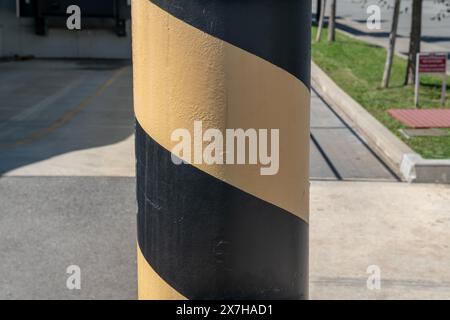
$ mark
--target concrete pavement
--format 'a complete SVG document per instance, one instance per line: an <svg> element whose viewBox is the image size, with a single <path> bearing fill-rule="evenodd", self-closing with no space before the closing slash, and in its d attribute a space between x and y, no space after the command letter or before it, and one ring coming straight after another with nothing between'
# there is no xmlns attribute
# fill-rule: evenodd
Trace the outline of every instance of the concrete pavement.
<svg viewBox="0 0 450 320"><path fill-rule="evenodd" d="M0 131L0 175L80 175L134 176L134 165L132 140L134 121L132 103L131 68L127 61L107 60L31 60L33 61L0 63ZM28 170L30 165L34 166L32 170Z"/></svg>
<svg viewBox="0 0 450 320"><path fill-rule="evenodd" d="M136 209L134 193L136 179L123 177L63 177L2 177L0 181L0 299L127 299L135 299L137 295L136 280L136 232L135 221ZM65 284L69 276L65 271L71 265L79 266L81 270L81 290L69 291Z"/></svg>
<svg viewBox="0 0 450 320"><path fill-rule="evenodd" d="M311 195L311 247L310 276L311 298L316 299L450 299L450 274L448 266L450 265L450 187L442 185L411 185L403 183L333 182L313 182ZM367 272L368 266L377 266L381 272L381 290L369 290L366 283L370 276Z"/></svg>
<svg viewBox="0 0 450 320"><path fill-rule="evenodd" d="M0 260L0 299L132 299L136 298L135 216L136 212L133 144L133 124L130 65L113 62L104 62L36 60L25 62L0 64L0 127ZM317 96L313 94L312 115L312 171L313 179L311 193L311 298L355 298L448 297L449 236L447 231L450 223L450 190L446 187L434 185L427 186L398 183L359 136ZM365 283L367 266L378 264L382 272L382 290L378 293L367 290ZM82 273L82 291L71 291L66 288L66 268L71 265L79 265ZM343 181L337 182L336 170Z"/></svg>
<svg viewBox="0 0 450 320"><path fill-rule="evenodd" d="M0 297L6 299L132 299L136 298L134 178L71 177L29 178L5 177L0 180L1 201L0 248L1 267ZM450 299L450 274L447 269L450 262L450 212L450 188L445 186L413 185L379 182L327 182L313 181L312 185L311 222L311 299ZM65 287L67 265L80 265L82 272L82 291L70 291ZM367 290L367 267L377 264L381 271L381 291Z"/></svg>
<svg viewBox="0 0 450 320"><path fill-rule="evenodd" d="M131 89L131 68L128 62L114 61L101 61L33 60L35 61L0 63L0 168L0 224L0 299L134 299L136 295L136 219L134 158L134 124ZM66 268L74 264L81 268L82 291L69 291L66 286Z"/></svg>
<svg viewBox="0 0 450 320"><path fill-rule="evenodd" d="M398 181L399 179L391 169L381 159L361 137L354 128L341 118L322 98L313 88L311 103L311 158L310 175L313 180L344 180L349 181L353 180L376 181Z"/></svg>

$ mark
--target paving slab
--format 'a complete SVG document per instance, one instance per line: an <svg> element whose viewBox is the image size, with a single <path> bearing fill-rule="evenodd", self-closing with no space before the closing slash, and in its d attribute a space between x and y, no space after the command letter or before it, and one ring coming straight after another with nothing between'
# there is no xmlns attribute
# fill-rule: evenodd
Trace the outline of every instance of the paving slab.
<svg viewBox="0 0 450 320"><path fill-rule="evenodd" d="M394 181L397 179L388 168L376 155L358 134L325 103L320 96L319 97L314 89L312 92L311 113L311 177L320 179L357 180L377 180Z"/></svg>
<svg viewBox="0 0 450 320"><path fill-rule="evenodd" d="M313 182L311 193L310 291L312 299L450 299L450 232L450 186L440 185L414 185L402 183L338 182ZM366 283L370 275L367 271L369 266L377 266L381 274L381 290L369 290Z"/></svg>
<svg viewBox="0 0 450 320"><path fill-rule="evenodd" d="M325 159L322 153L320 153L324 151L318 149L317 145L312 141L311 146L310 163L311 161L310 170L310 175L311 179L316 180L337 180L338 178L331 168L329 163Z"/></svg>
<svg viewBox="0 0 450 320"><path fill-rule="evenodd" d="M395 181L396 179L392 174L356 136L349 130L345 128L332 129L311 129L312 133L317 141L326 151L327 156L333 164L337 171L343 179L358 179Z"/></svg>

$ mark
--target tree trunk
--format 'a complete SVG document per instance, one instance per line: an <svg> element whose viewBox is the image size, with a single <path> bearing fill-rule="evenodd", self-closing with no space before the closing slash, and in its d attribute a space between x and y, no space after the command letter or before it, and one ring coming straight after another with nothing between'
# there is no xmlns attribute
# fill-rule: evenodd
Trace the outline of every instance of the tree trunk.
<svg viewBox="0 0 450 320"><path fill-rule="evenodd" d="M316 38L316 42L320 42L321 41L322 33L324 22L326 6L327 0L322 0L322 4L321 13L319 21L318 29Z"/></svg>
<svg viewBox="0 0 450 320"><path fill-rule="evenodd" d="M336 22L336 1L338 0L332 0L331 3L331 9L329 22L328 33L328 41L331 42L335 42L335 38Z"/></svg>
<svg viewBox="0 0 450 320"><path fill-rule="evenodd" d="M416 61L417 55L420 51L421 45L422 23L422 6L423 0L413 0L412 24L411 28L410 43L409 49L407 70L405 80L405 84L414 84L416 76Z"/></svg>
<svg viewBox="0 0 450 320"><path fill-rule="evenodd" d="M382 84L382 88L386 88L390 86L389 85L394 56L395 54L396 39L397 35L399 19L401 0L395 0L392 24L389 42L389 48L388 46L387 57L383 77Z"/></svg>
<svg viewBox="0 0 450 320"><path fill-rule="evenodd" d="M314 23L317 27L319 24L319 22L321 14L322 4L322 0L317 0L316 5L316 14L314 22Z"/></svg>

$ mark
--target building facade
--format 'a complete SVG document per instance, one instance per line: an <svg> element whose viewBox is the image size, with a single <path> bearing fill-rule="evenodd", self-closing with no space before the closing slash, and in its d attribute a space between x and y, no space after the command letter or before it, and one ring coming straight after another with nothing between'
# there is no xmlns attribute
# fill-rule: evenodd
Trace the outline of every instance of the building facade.
<svg viewBox="0 0 450 320"><path fill-rule="evenodd" d="M0 57L5 58L17 56L30 56L38 58L94 58L127 59L131 58L131 51L130 0L98 0L94 1L78 0L0 0ZM66 21L71 16L67 12L67 8L71 5L77 5L80 9L81 15L81 30L69 30L66 25Z"/></svg>

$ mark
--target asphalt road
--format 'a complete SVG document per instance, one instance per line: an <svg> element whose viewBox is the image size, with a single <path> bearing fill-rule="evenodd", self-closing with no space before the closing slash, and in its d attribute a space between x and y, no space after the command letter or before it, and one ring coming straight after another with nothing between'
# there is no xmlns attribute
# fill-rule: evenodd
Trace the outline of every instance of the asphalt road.
<svg viewBox="0 0 450 320"><path fill-rule="evenodd" d="M133 299L137 296L135 258L136 242L135 219L136 215L133 134L134 119L132 106L131 69L128 62L108 61L65 61L38 60L34 61L0 63L0 176L0 233L0 299ZM65 284L69 276L66 271L72 264L81 268L81 290L69 290Z"/></svg>
<svg viewBox="0 0 450 320"><path fill-rule="evenodd" d="M446 51L450 52L450 16L440 21L433 19L439 12L446 9L444 5L438 3L434 0L424 0L423 5L423 41L441 47ZM366 12L369 5L379 5L381 1L375 0L369 0L363 5L361 0L339 0L337 7L337 15L341 18L346 18L365 25L368 17L371 15ZM399 28L399 37L409 37L411 22L411 0L402 0L402 14L400 15ZM381 30L376 30L377 36L388 37L391 28L392 12L392 6L380 6L381 10ZM365 28L367 33L372 33L369 29ZM314 13L316 1L313 1Z"/></svg>
<svg viewBox="0 0 450 320"><path fill-rule="evenodd" d="M136 297L135 234L135 194L131 68L127 62L107 61L71 61L36 60L32 61L0 63L0 261L0 299L132 299ZM397 181L394 176L358 135L313 92L312 105L311 162L311 175L313 180ZM66 288L66 268L72 265L80 266L82 274L82 291L71 291Z"/></svg>

